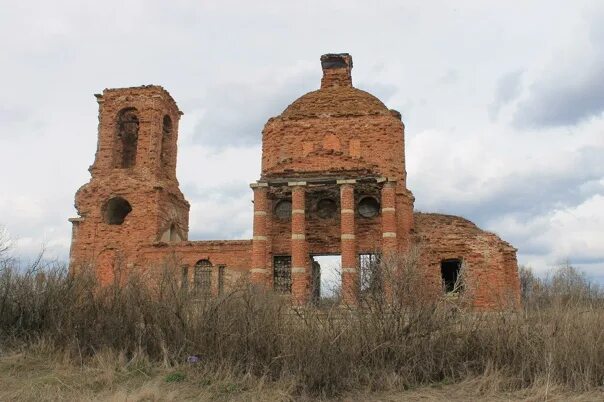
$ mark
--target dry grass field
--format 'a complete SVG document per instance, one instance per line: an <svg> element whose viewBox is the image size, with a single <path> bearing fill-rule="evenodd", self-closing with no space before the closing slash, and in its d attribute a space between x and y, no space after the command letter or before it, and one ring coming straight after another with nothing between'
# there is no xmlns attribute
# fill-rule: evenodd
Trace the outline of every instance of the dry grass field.
<svg viewBox="0 0 604 402"><path fill-rule="evenodd" d="M502 378L493 373L478 377L465 379L455 384L449 384L445 382L403 390L374 391L358 389L330 398L295 394L295 382L283 380L276 382L231 374L227 371L216 372L188 366L161 367L148 362L135 364L121 361L119 357L112 355L97 356L94 362L81 366L44 354L40 356L31 352L26 354L20 353L11 354L0 358L0 401L78 401L87 400L110 401L172 401L195 400L265 401L315 400L376 401L460 401L477 400L500 401L570 401L602 401L603 390L582 391L570 391L556 385L541 383L518 390L506 390L501 388ZM181 380L171 380L176 373L184 375Z"/></svg>
<svg viewBox="0 0 604 402"><path fill-rule="evenodd" d="M168 266L153 275L123 278L120 283L99 289L93 276L85 272L70 276L63 267L34 265L22 270L11 259L4 259L0 271L0 400L314 400L592 400L604 400L604 302L601 291L570 266L560 268L545 279L535 278L530 271L522 268L523 309L486 313L464 310L464 295L472 292L466 286L458 298L429 299L424 293L415 259L403 255L395 264L406 273L387 304L380 294L364 293L361 308L330 308L297 310L275 295L242 285L221 297L205 298L179 287Z"/></svg>

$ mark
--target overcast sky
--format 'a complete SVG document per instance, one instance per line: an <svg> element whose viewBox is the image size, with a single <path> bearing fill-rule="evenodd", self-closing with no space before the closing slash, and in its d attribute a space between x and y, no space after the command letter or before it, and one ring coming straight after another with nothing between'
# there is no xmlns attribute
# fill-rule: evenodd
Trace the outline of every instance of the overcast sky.
<svg viewBox="0 0 604 402"><path fill-rule="evenodd" d="M178 179L191 206L190 239L250 238L252 218L250 183L259 177L261 131L265 122L302 94L319 87L321 74L319 56L329 52L350 52L354 58L353 84L380 97L388 107L401 111L405 125L408 184L416 197L416 210L461 214L485 229L494 231L518 248L519 261L541 272L567 259L604 283L604 2L598 1L350 1L162 1L0 1L0 166L1 170L0 221L15 240L14 253L27 257L45 245L48 257L68 258L71 230L68 218L76 215L72 200L77 189L89 180L88 167L93 161L97 138L97 105L93 96L106 88L159 83L173 95L183 113L179 136Z"/></svg>

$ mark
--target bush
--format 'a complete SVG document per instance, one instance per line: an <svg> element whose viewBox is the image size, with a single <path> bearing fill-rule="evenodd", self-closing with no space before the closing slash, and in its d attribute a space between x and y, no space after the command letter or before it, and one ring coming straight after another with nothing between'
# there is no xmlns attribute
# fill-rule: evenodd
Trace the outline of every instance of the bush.
<svg viewBox="0 0 604 402"><path fill-rule="evenodd" d="M276 295L242 284L221 297L200 297L179 287L177 264L167 264L160 272L146 277L131 275L105 287L99 287L89 270L70 275L63 266L55 265L22 271L6 265L0 273L0 347L4 349L27 348L42 341L77 361L91 359L100 351L110 350L131 360L146 359L167 366L179 367L191 356L204 368L228 368L229 372L270 381L286 380L295 386L296 393L330 396L357 389L406 388L435 383L449 383L493 371L503 374L502 388L519 389L547 381L572 390L589 390L604 384L604 311L601 294L571 266L556 272L548 280L539 280L525 272L524 296L526 308L522 311L485 313L451 310L450 301L427 294L415 253L382 260L382 273L390 285L384 289L390 300L369 291L358 308L334 307L330 309L293 308Z"/></svg>

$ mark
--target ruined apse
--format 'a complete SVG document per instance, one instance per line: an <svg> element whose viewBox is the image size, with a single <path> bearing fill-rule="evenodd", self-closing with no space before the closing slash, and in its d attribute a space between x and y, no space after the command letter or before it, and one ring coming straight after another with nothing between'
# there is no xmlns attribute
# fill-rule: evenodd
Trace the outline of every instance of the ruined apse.
<svg viewBox="0 0 604 402"><path fill-rule="evenodd" d="M404 126L399 112L387 108L378 98L352 85L352 56L345 54L325 54L320 58L323 74L319 89L303 95L266 123L262 133L262 166L259 179L251 185L253 205L253 239L197 241L188 239L189 204L180 190L176 174L178 126L182 113L169 93L159 85L105 90L96 96L99 107L98 144L89 182L77 191L75 201L78 217L70 219L73 225L70 265L74 272L87 266L93 269L102 284L132 272L147 273L160 266L167 266L176 271L181 285L200 294L220 294L238 283L247 281L290 297L295 304L311 303L320 297L321 268L314 257L321 255L339 255L341 260L340 295L344 303L355 305L374 264L385 256L402 255L412 248L419 252L419 269L434 294L459 292L455 284L463 271L466 280L473 284L472 302L477 307L490 308L519 302L519 284L515 249L496 235L482 230L468 220L456 216L413 212L414 198L406 184ZM393 284L383 283L381 288L386 289Z"/></svg>

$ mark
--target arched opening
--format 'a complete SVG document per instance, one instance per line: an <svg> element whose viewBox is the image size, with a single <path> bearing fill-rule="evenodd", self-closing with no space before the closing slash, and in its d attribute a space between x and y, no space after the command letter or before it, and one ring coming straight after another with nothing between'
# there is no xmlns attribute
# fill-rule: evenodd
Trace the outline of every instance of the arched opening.
<svg viewBox="0 0 604 402"><path fill-rule="evenodd" d="M177 229L176 224L172 223L169 230L169 240L172 242L180 241L181 240Z"/></svg>
<svg viewBox="0 0 604 402"><path fill-rule="evenodd" d="M165 167L169 165L170 146L170 142L172 134L172 123L171 118L166 114L163 119L162 128L162 134L161 149L160 158L162 167Z"/></svg>
<svg viewBox="0 0 604 402"><path fill-rule="evenodd" d="M365 218L372 218L378 215L380 206L378 200L373 197L368 196L361 199L358 204L358 211L361 216Z"/></svg>
<svg viewBox="0 0 604 402"><path fill-rule="evenodd" d="M125 108L118 114L117 125L117 143L115 148L116 152L115 157L116 167L125 168L129 168L134 166L136 162L137 145L139 126L139 121L136 109L132 108Z"/></svg>
<svg viewBox="0 0 604 402"><path fill-rule="evenodd" d="M203 259L198 261L195 265L194 277L194 281L195 289L202 295L211 295L212 279L212 265L210 261L206 259Z"/></svg>
<svg viewBox="0 0 604 402"><path fill-rule="evenodd" d="M132 210L132 208L129 202L123 198L118 196L110 199L106 204L104 208L104 219L106 224L113 225L121 225L124 221L126 217Z"/></svg>

